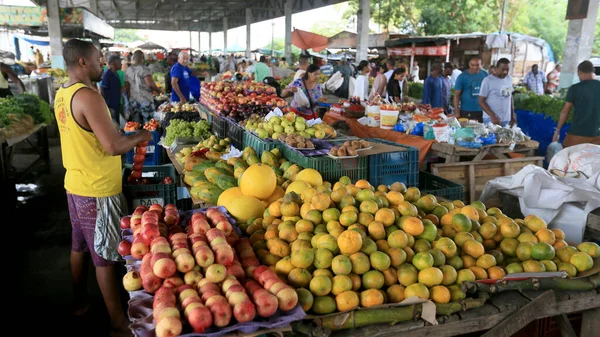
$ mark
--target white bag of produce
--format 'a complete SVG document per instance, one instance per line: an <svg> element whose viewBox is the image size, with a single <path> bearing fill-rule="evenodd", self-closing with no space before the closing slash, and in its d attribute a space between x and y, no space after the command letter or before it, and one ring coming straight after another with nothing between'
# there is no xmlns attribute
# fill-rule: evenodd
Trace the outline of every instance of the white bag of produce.
<svg viewBox="0 0 600 337"><path fill-rule="evenodd" d="M330 77L328 81L325 83L325 87L328 91L333 92L340 88L343 84L344 80L343 77L339 71L338 71Z"/></svg>
<svg viewBox="0 0 600 337"><path fill-rule="evenodd" d="M600 172L600 146L586 143L569 147L560 151L553 156L549 164L548 170L553 174L562 177L581 178L586 179L598 172Z"/></svg>
<svg viewBox="0 0 600 337"><path fill-rule="evenodd" d="M269 112L264 118L265 121L269 121L272 117L278 116L279 117L283 116L283 113L277 106L273 111Z"/></svg>
<svg viewBox="0 0 600 337"><path fill-rule="evenodd" d="M294 94L294 99L299 107L304 107L308 108L310 107L310 103L307 96L306 95L303 90L299 88Z"/></svg>

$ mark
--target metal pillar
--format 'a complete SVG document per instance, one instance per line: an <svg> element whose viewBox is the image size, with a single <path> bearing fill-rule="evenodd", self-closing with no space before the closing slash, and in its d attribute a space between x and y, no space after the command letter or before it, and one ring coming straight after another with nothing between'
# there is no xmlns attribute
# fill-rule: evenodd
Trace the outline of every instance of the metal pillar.
<svg viewBox="0 0 600 337"><path fill-rule="evenodd" d="M408 72L407 76L411 76L410 75L412 72L413 67L414 63L414 56L415 50L414 52L415 44L413 41L412 46L412 50L410 58L410 69L408 69L407 74Z"/></svg>
<svg viewBox="0 0 600 337"><path fill-rule="evenodd" d="M251 31L252 13L252 9L250 8L246 8L246 46L245 57L250 59L251 55Z"/></svg>
<svg viewBox="0 0 600 337"><path fill-rule="evenodd" d="M209 55L212 55L212 25L209 24L208 31L208 41L209 47L208 45Z"/></svg>
<svg viewBox="0 0 600 337"><path fill-rule="evenodd" d="M224 41L223 54L226 55L227 53L227 40L228 22L227 17L223 17L223 27Z"/></svg>
<svg viewBox="0 0 600 337"><path fill-rule="evenodd" d="M62 53L62 35L60 23L59 6L59 0L48 0L47 3L48 25L48 31L50 40L51 60L52 67L55 68L65 69L64 59Z"/></svg>
<svg viewBox="0 0 600 337"><path fill-rule="evenodd" d="M449 39L447 42L447 52L445 61L448 62L449 62L450 58L450 52L451 42Z"/></svg>
<svg viewBox="0 0 600 337"><path fill-rule="evenodd" d="M291 60L292 30L292 20L293 0L285 0L284 10L285 14L285 56L288 64L291 64Z"/></svg>
<svg viewBox="0 0 600 337"><path fill-rule="evenodd" d="M587 18L569 21L563 60L564 62L562 66L560 77L559 89L568 87L580 81L577 75L577 66L583 61L589 59L592 55L592 50L594 39L595 26L598 19L598 13L600 1L590 1L587 14Z"/></svg>
<svg viewBox="0 0 600 337"><path fill-rule="evenodd" d="M202 31L198 30L198 51L199 55L202 55L201 38L201 32Z"/></svg>
<svg viewBox="0 0 600 337"><path fill-rule="evenodd" d="M358 36L358 47L356 55L356 61L367 60L368 56L368 44L369 32L370 10L370 0L359 0L358 23L359 31L357 32Z"/></svg>

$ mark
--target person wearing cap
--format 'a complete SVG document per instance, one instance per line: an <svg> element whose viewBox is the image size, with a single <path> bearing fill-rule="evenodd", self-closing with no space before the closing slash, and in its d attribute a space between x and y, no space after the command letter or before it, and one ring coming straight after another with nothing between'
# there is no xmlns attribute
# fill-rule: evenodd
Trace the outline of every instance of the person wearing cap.
<svg viewBox="0 0 600 337"><path fill-rule="evenodd" d="M122 89L119 77L117 73L121 68L121 60L119 56L114 55L109 57L107 70L103 74L100 88L101 94L104 98L106 103L109 108L113 121L119 126L119 116L121 104L121 95Z"/></svg>

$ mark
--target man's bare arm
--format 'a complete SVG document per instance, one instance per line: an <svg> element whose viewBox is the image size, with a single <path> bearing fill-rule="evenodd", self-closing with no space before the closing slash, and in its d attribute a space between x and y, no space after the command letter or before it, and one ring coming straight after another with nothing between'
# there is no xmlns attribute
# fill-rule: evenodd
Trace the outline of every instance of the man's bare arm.
<svg viewBox="0 0 600 337"><path fill-rule="evenodd" d="M187 98L185 98L180 89L178 85L178 78L176 77L172 77L171 80L171 85L173 90L179 97L181 102L183 103L187 102Z"/></svg>
<svg viewBox="0 0 600 337"><path fill-rule="evenodd" d="M105 103L102 97L92 90L82 89L75 94L72 102L73 114L79 124L84 128L92 131L98 139L107 153L114 156L124 154L133 148L134 146L143 141L148 141L152 139L151 133L145 129L133 135L127 136L119 133L113 124Z"/></svg>

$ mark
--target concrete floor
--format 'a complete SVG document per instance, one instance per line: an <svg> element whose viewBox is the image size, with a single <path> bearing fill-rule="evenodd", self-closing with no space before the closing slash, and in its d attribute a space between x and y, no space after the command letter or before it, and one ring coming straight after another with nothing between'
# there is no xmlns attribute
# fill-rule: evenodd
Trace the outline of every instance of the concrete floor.
<svg viewBox="0 0 600 337"><path fill-rule="evenodd" d="M71 231L65 191L63 187L64 171L62 164L59 142L57 138L50 138L51 148L50 152L51 164L49 173L34 173L23 182L38 185L33 192L17 192L19 199L16 208L16 220L14 224L4 222L9 218L4 217L3 222L8 231L7 238L14 237L23 244L15 244L20 255L8 257L15 262L14 269L18 270L19 277L16 281L18 291L13 294L7 293L5 297L18 296L13 302L17 302L18 310L9 310L14 318L10 320L19 324L9 324L15 328L17 333L26 336L35 334L67 336L107 336L109 323L105 307L95 279L94 269L90 262L88 282L90 309L86 315L78 319L71 315L71 307L72 295L69 256L71 244ZM31 160L32 155L15 155L12 164L18 168ZM123 290L123 301L126 306L127 294ZM10 288L15 282L6 277ZM4 302L5 308L9 308L8 303Z"/></svg>

